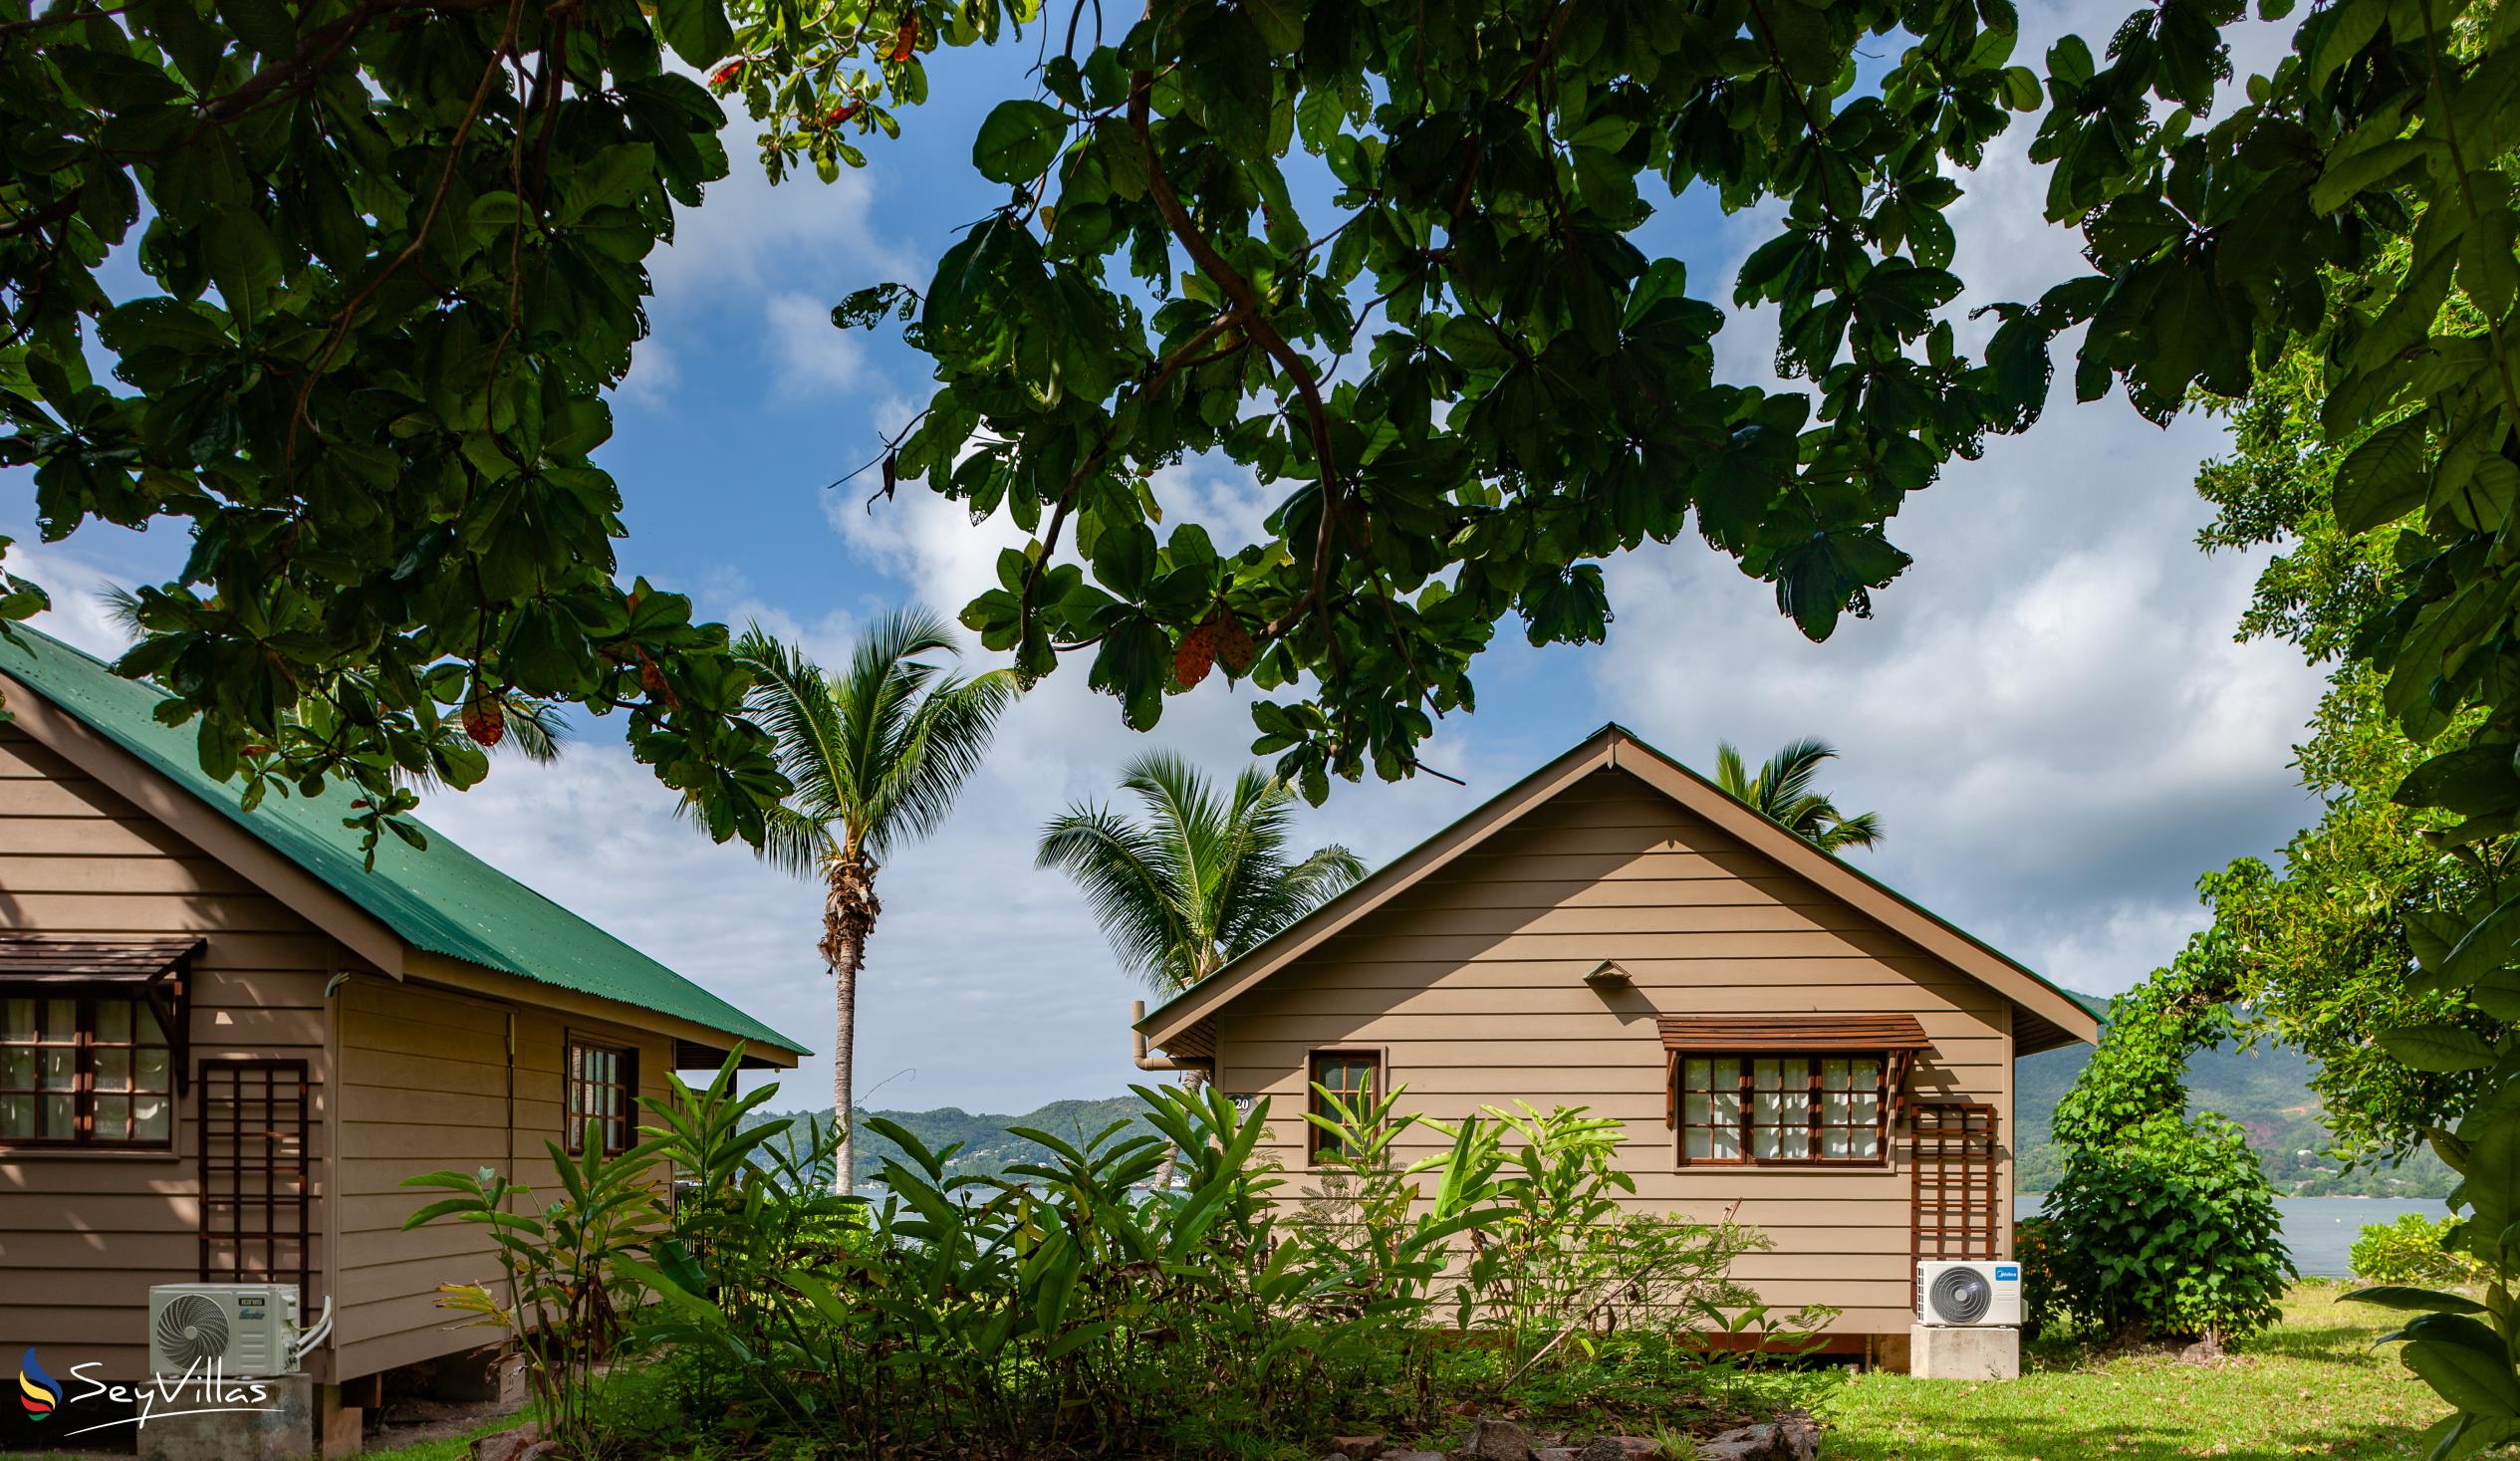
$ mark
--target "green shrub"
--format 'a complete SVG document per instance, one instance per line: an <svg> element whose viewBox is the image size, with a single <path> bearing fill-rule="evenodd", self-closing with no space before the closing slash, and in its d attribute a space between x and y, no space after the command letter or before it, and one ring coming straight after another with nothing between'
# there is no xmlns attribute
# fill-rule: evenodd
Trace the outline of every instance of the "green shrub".
<svg viewBox="0 0 2520 1461"><path fill-rule="evenodd" d="M1025 1129L1051 1156L1001 1177L947 1176L955 1148L930 1151L906 1128L869 1122L900 1149L882 1172L890 1194L876 1206L828 1192L835 1141L784 1121L742 1124L770 1092L735 1097L732 1063L704 1091L673 1084L630 1153L564 1167L571 1198L538 1228L486 1216L508 1189L488 1176L414 1218L495 1222L532 1292L497 1307L521 1341L561 1362L549 1378L575 1421L563 1437L576 1456L603 1454L636 1435L691 1450L815 1454L1274 1456L1344 1430L1448 1430L1458 1402L1627 1415L1703 1416L1763 1375L1700 1338L1801 1339L1828 1312L1774 1318L1725 1277L1732 1259L1765 1243L1740 1225L1621 1215L1616 1126L1579 1111L1487 1113L1448 1128L1443 1152L1405 1165L1393 1153L1416 1122L1386 1100L1337 1115L1332 1193L1291 1216L1272 1200L1280 1176L1256 1159L1268 1106L1243 1112L1214 1091L1141 1090L1151 1133L1121 1121L1079 1144ZM597 1248L576 1241L581 1190L620 1195ZM1145 1191L1167 1148L1181 1152L1181 1184ZM635 1403L615 1404L598 1391L625 1372L637 1375ZM606 1352L652 1358L644 1368L592 1362ZM519 1325L539 1299L560 1325Z"/></svg>
<svg viewBox="0 0 2520 1461"><path fill-rule="evenodd" d="M2016 1221L2013 1252L2020 1269L2022 1289L2023 1339L2034 1340L2044 1333L2066 1329L2064 1298L2058 1274L2055 1225L2049 1218L2034 1216Z"/></svg>
<svg viewBox="0 0 2520 1461"><path fill-rule="evenodd" d="M2239 1127L2212 1114L2192 1118L2160 1114L2138 1123L2109 1144L2074 1147L2044 1214L2052 1225L2051 1266L2059 1303L2078 1322L2114 1339L2202 1337L2214 1342L2257 1332L2280 1319L2277 1302L2296 1273L2282 1242L2273 1191Z"/></svg>
<svg viewBox="0 0 2520 1461"><path fill-rule="evenodd" d="M2364 1225L2350 1251L2350 1264L2353 1274L2370 1283L2401 1285L2460 1285L2482 1283L2486 1271L2470 1257L2444 1248L2444 1239L2457 1221L2452 1215L2430 1220L2417 1213L2405 1213L2392 1223Z"/></svg>

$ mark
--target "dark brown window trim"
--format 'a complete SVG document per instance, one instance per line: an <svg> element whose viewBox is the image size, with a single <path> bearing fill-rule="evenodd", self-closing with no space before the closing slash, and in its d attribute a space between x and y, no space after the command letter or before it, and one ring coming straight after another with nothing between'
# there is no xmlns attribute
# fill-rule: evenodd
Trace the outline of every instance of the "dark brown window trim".
<svg viewBox="0 0 2520 1461"><path fill-rule="evenodd" d="M637 1047L571 1030L564 1033L563 1103L564 1148L571 1156L584 1154L586 1126L591 1118L606 1121L605 1154L616 1155L634 1144L638 1120L635 1102L639 1088ZM581 1077L581 1053L613 1056L618 1062L615 1079L591 1083ZM605 1113L602 1103L592 1104L582 1097L588 1090L620 1092L618 1113Z"/></svg>
<svg viewBox="0 0 2520 1461"><path fill-rule="evenodd" d="M1365 1093L1367 1105L1388 1094L1386 1079L1386 1053L1381 1048L1344 1047L1316 1050L1308 1053L1306 1062L1305 1110L1314 1114L1329 1115L1316 1086L1329 1085L1321 1080L1325 1063L1369 1064L1371 1068ZM1306 1147L1308 1164L1319 1165L1329 1133L1308 1118ZM1332 1086L1355 1111L1360 1106L1351 1089L1340 1086Z"/></svg>
<svg viewBox="0 0 2520 1461"><path fill-rule="evenodd" d="M189 1016L181 1001L153 1000L133 982L84 983L46 980L0 985L0 1001L25 999L34 1002L39 1032L35 1043L0 1041L0 1064L10 1049L69 1049L74 1051L72 1085L66 1090L43 1087L39 1053L34 1087L18 1088L0 1085L0 1097L23 1096L35 1102L38 1129L45 1097L71 1096L73 1132L69 1137L0 1136L0 1153L28 1156L78 1156L105 1155L154 1157L172 1156L179 1127L178 1093L183 1085L181 1046L168 1026L168 1003L178 1021ZM165 1104L167 1134L160 1139L101 1138L96 1134L98 1097L137 1100L153 1096ZM97 1091L97 1054L101 1049L130 1052L126 1087L104 1092ZM107 1003L131 1006L131 1039L108 1043L100 1038L99 1007ZM144 1091L138 1084L138 1057L142 1050L165 1050L168 1064L166 1091ZM56 1002L73 1005L73 1027L65 1040L42 1027L48 1004ZM139 1020L143 1012L158 1022L158 1042L139 1040ZM6 1083L5 1064L0 1065L0 1083ZM126 1124L136 1124L135 1110Z"/></svg>
<svg viewBox="0 0 2520 1461"><path fill-rule="evenodd" d="M1891 1107L1897 1068L1887 1051L1794 1052L1769 1050L1737 1051L1692 1050L1680 1053L1669 1063L1666 1097L1675 1125L1674 1155L1678 1167L1886 1169L1891 1165ZM1756 1157L1754 1153L1755 1061L1804 1061L1806 1072L1808 1156ZM1823 1121L1822 1062L1833 1059L1874 1061L1880 1071L1872 1129L1876 1137L1876 1156L1831 1158L1823 1156L1825 1128L1863 1130L1858 1126ZM1686 1120L1685 1067L1695 1061L1734 1061L1738 1063L1737 1157L1691 1157L1687 1150L1691 1129L1713 1130L1713 1124L1693 1125Z"/></svg>

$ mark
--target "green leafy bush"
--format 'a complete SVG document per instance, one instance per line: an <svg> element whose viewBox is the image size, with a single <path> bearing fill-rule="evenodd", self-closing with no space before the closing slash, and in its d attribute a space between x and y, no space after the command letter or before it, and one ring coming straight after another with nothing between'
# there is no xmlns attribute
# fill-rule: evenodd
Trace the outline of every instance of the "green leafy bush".
<svg viewBox="0 0 2520 1461"><path fill-rule="evenodd" d="M2068 1328L2063 1293L2057 1269L2058 1258L2055 1224L2047 1217L2029 1217L2015 1222L2013 1252L2021 1273L2023 1316L2022 1329L2024 1340L2034 1340L2043 1334Z"/></svg>
<svg viewBox="0 0 2520 1461"><path fill-rule="evenodd" d="M2483 1282L2485 1269L2466 1255L2446 1249L2443 1242L2457 1222L2451 1215L2431 1220L2417 1213L2405 1213L2392 1223L2364 1225L2350 1251L2350 1264L2354 1275L2371 1283L2400 1285L2459 1285Z"/></svg>
<svg viewBox="0 0 2520 1461"><path fill-rule="evenodd" d="M1393 1154L1416 1120L1384 1101L1337 1115L1328 1194L1294 1212L1274 1199L1282 1178L1254 1156L1267 1127L1266 1102L1245 1113L1214 1092L1142 1089L1148 1129L1119 1121L1080 1143L1022 1129L1050 1155L997 1177L947 1175L954 1154L879 1118L867 1124L896 1145L880 1205L827 1191L838 1142L827 1132L743 1121L771 1093L734 1096L732 1062L705 1090L673 1084L630 1153L563 1168L572 1190L619 1194L597 1249L571 1245L582 1224L486 1216L511 1189L488 1174L412 1219L490 1221L537 1289L496 1309L522 1343L568 1363L550 1376L576 1454L597 1454L618 1440L601 1418L704 1451L766 1439L819 1454L1260 1456L1361 1426L1419 1433L1450 1429L1458 1403L1671 1419L1737 1409L1751 1366L1707 1338L1804 1339L1829 1311L1776 1318L1726 1278L1732 1259L1765 1243L1741 1225L1621 1214L1616 1125L1578 1111L1486 1113L1446 1128L1447 1147L1415 1163ZM596 1366L598 1354L649 1357L632 1406L598 1403L622 1365ZM1167 1148L1181 1152L1181 1185L1146 1191ZM538 1296L557 1324L518 1325Z"/></svg>
<svg viewBox="0 0 2520 1461"><path fill-rule="evenodd" d="M2239 1127L2209 1113L2190 1119L2167 1113L2144 1120L2110 1144L2074 1148L2045 1212L2053 1229L2051 1268L2060 1305L2082 1323L2112 1338L2202 1337L2215 1343L2262 1330L2280 1319L2277 1304L2296 1271L2282 1243L2273 1192Z"/></svg>

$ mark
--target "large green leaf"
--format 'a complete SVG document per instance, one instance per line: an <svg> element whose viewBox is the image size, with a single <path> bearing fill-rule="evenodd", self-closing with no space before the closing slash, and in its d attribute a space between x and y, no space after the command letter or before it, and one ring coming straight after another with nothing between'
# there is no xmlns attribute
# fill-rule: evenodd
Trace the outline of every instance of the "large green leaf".
<svg viewBox="0 0 2520 1461"><path fill-rule="evenodd" d="M2416 1069L2441 1075L2486 1069L2498 1059L2493 1048L2474 1032L2458 1027L2437 1023L2399 1028L2383 1032L2376 1037L2379 1044L2399 1060Z"/></svg>
<svg viewBox="0 0 2520 1461"><path fill-rule="evenodd" d="M1046 169L1061 147L1069 122L1057 108L1028 99L1003 102L985 118L971 151L975 168L987 179L1008 184L1029 182Z"/></svg>
<svg viewBox="0 0 2520 1461"><path fill-rule="evenodd" d="M656 25L659 36L686 65L703 69L715 66L734 46L734 31L728 17L725 0L655 0Z"/></svg>
<svg viewBox="0 0 2520 1461"><path fill-rule="evenodd" d="M2429 491L2423 474L2426 433L2420 416L2409 416L2379 429L2348 455L2335 474L2335 511L2340 524L2352 533L2366 531L2394 522L2422 505Z"/></svg>

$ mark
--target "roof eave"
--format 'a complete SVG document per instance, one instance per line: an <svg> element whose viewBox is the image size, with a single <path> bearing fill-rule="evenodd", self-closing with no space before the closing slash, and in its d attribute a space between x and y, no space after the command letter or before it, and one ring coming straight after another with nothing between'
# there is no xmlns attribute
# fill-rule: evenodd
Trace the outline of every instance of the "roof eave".
<svg viewBox="0 0 2520 1461"><path fill-rule="evenodd" d="M1274 971L1363 917L1584 776L1609 765L1612 740L1625 732L1611 723L1397 856L1349 889L1143 1017L1134 1027L1159 1047Z"/></svg>
<svg viewBox="0 0 2520 1461"><path fill-rule="evenodd" d="M1761 816L1615 721L1427 839L1341 895L1136 1022L1134 1028L1159 1048L1258 983L1582 778L1604 768L1626 771L1843 900L1848 900L1923 950L1991 988L2070 1040L2096 1045L2100 1024L2080 1001L2034 972L1874 878Z"/></svg>
<svg viewBox="0 0 2520 1461"><path fill-rule="evenodd" d="M0 671L0 698L6 698L14 724L113 792L130 802L336 940L386 977L401 978L406 944L394 930L221 813L170 780L142 758L24 680Z"/></svg>
<svg viewBox="0 0 2520 1461"><path fill-rule="evenodd" d="M771 1030L758 1033L734 1030L545 981L510 970L489 967L459 957L416 948L411 950L410 977L456 989L568 1014L578 1014L723 1051L740 1044L746 1048L749 1068L754 1057L787 1070L814 1053Z"/></svg>

